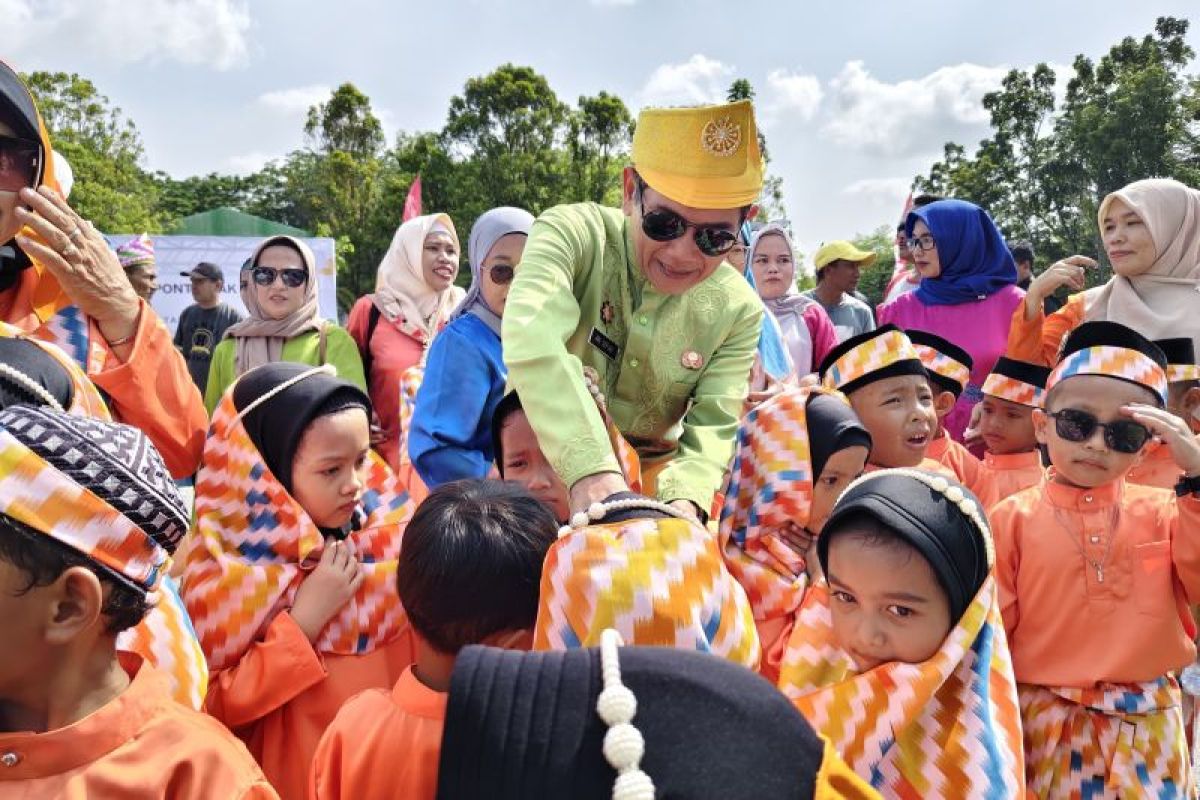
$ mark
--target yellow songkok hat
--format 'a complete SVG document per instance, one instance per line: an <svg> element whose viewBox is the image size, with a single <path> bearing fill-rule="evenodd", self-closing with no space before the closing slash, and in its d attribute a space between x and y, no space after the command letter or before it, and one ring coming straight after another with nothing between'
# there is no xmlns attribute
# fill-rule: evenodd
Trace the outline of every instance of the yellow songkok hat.
<svg viewBox="0 0 1200 800"><path fill-rule="evenodd" d="M743 100L732 103L712 106L643 109L639 116L632 144L632 163L649 186L675 202L698 209L740 208L754 203L761 191L764 169L751 101Z"/></svg>

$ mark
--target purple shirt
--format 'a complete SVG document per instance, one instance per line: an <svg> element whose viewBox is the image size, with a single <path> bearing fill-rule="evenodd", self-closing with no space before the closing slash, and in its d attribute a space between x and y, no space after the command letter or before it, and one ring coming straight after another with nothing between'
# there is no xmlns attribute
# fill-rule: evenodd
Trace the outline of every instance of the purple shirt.
<svg viewBox="0 0 1200 800"><path fill-rule="evenodd" d="M878 313L878 325L892 323L903 329L918 329L940 336L968 351L974 362L969 385L944 421L944 426L954 439L961 442L963 433L969 421L972 408L981 398L981 387L998 359L1005 352L1013 313L1023 300L1025 291L1010 284L982 300L958 305L925 305L915 293L907 293L880 307Z"/></svg>

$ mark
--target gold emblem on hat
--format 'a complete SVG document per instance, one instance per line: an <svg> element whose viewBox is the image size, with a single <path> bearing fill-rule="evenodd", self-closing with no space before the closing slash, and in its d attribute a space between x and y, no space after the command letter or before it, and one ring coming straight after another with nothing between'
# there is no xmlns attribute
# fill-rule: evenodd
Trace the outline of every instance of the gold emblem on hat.
<svg viewBox="0 0 1200 800"><path fill-rule="evenodd" d="M685 368L691 370L698 370L703 366L704 360L700 353L693 350L686 350L681 357L681 365Z"/></svg>
<svg viewBox="0 0 1200 800"><path fill-rule="evenodd" d="M734 155L740 147L742 136L741 126L736 123L728 116L710 120L701 131L701 145L703 149L714 156L727 157Z"/></svg>

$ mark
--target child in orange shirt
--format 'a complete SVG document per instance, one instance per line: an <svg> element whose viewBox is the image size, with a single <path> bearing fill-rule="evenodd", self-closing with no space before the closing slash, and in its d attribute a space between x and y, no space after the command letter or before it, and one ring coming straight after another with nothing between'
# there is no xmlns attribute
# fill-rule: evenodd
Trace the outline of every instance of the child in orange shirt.
<svg viewBox="0 0 1200 800"><path fill-rule="evenodd" d="M944 475L914 469L884 469L860 477L840 496L816 544L825 580L807 589L780 670L779 686L820 734L829 739L848 764L886 797L926 797L991 800L1022 796L1022 744L1016 687L991 570L994 556L990 531L981 505L968 490Z"/></svg>
<svg viewBox="0 0 1200 800"><path fill-rule="evenodd" d="M459 481L441 485L424 500L407 527L397 577L400 598L409 615L417 658L390 690L376 689L364 692L346 703L322 737L313 762L309 797L315 800L393 798L433 800L437 791L439 755L450 679L459 650L474 643L528 649L538 606L538 588L545 554L557 536L558 526L547 507L514 484L495 481Z"/></svg>
<svg viewBox="0 0 1200 800"><path fill-rule="evenodd" d="M1048 450L1052 466L1042 484L1001 502L992 508L1002 609L1020 692L1025 740L1028 791L1037 796L1190 797L1190 780L1176 671L1195 660L1194 625L1187 606L1200 600L1200 443L1182 420L1164 409L1167 397L1166 360L1160 348L1117 322L1092 322L1079 326L1066 340L1060 360L1048 380L1045 410L1034 411L1035 434ZM1186 477L1173 492L1128 483L1125 477L1152 437L1159 437Z"/></svg>
<svg viewBox="0 0 1200 800"><path fill-rule="evenodd" d="M1050 368L1001 357L983 385L983 399L980 404L979 432L986 446L984 465L988 478L987 486L977 496L988 510L1000 500L1041 483L1044 470L1033 423L1033 411L1041 405Z"/></svg>
<svg viewBox="0 0 1200 800"><path fill-rule="evenodd" d="M205 708L243 740L283 799L297 800L306 796L312 756L326 727L346 700L367 689L391 687L413 660L407 618L393 588L402 532L412 506L388 467L370 450L369 399L356 385L334 378L332 368L277 362L244 373L226 393L215 412L196 486L195 520L191 546L183 570L183 596L213 673Z"/></svg>
<svg viewBox="0 0 1200 800"><path fill-rule="evenodd" d="M172 552L188 526L187 512L158 453L137 429L18 404L0 413L0 640L0 796L21 798L108 797L147 800L154 798L275 798L275 794L243 745L216 721L173 700L167 677L134 653L117 653L117 635L137 625L155 601Z"/></svg>
<svg viewBox="0 0 1200 800"><path fill-rule="evenodd" d="M909 329L906 334L912 342L926 368L938 418L937 432L926 453L926 458L939 463L959 481L979 497L987 491L987 476L980 461L962 444L952 439L942 422L952 411L969 381L973 360L966 351L941 337L924 331Z"/></svg>
<svg viewBox="0 0 1200 800"><path fill-rule="evenodd" d="M876 330L847 339L832 350L821 364L819 375L824 386L844 393L871 438L872 444L868 468L915 467L924 461L938 423L934 399L923 363L909 338L894 325L884 325Z"/></svg>
<svg viewBox="0 0 1200 800"><path fill-rule="evenodd" d="M1200 434L1200 368L1197 364L1193 342L1190 338L1159 339L1154 342L1165 354L1168 362L1167 371L1169 385L1167 409L1187 422L1193 433ZM1128 474L1127 482L1169 489L1173 489L1181 475L1169 449L1155 443L1145 456Z"/></svg>

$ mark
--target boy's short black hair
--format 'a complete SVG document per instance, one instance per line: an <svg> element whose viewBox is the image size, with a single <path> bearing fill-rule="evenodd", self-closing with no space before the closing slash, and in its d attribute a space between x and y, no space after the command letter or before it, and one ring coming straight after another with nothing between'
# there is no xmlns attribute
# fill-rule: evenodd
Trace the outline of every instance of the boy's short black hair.
<svg viewBox="0 0 1200 800"><path fill-rule="evenodd" d="M556 539L559 526L550 510L516 483L490 480L462 480L438 486L421 504L405 530L397 573L397 584L401 600L414 630L438 652L453 654L498 632L532 628L536 620L542 567L548 549Z"/></svg>
<svg viewBox="0 0 1200 800"><path fill-rule="evenodd" d="M1015 262L1026 262L1032 265L1034 261L1034 252L1032 243L1026 240L1022 240L1010 245L1010 252Z"/></svg>
<svg viewBox="0 0 1200 800"><path fill-rule="evenodd" d="M11 564L27 576L28 582L17 594L23 594L37 587L48 586L60 577L67 569L79 566L87 568L97 576L106 591L101 613L108 619L107 633L115 634L137 625L150 609L145 593L74 549L4 514L0 514L0 559Z"/></svg>

